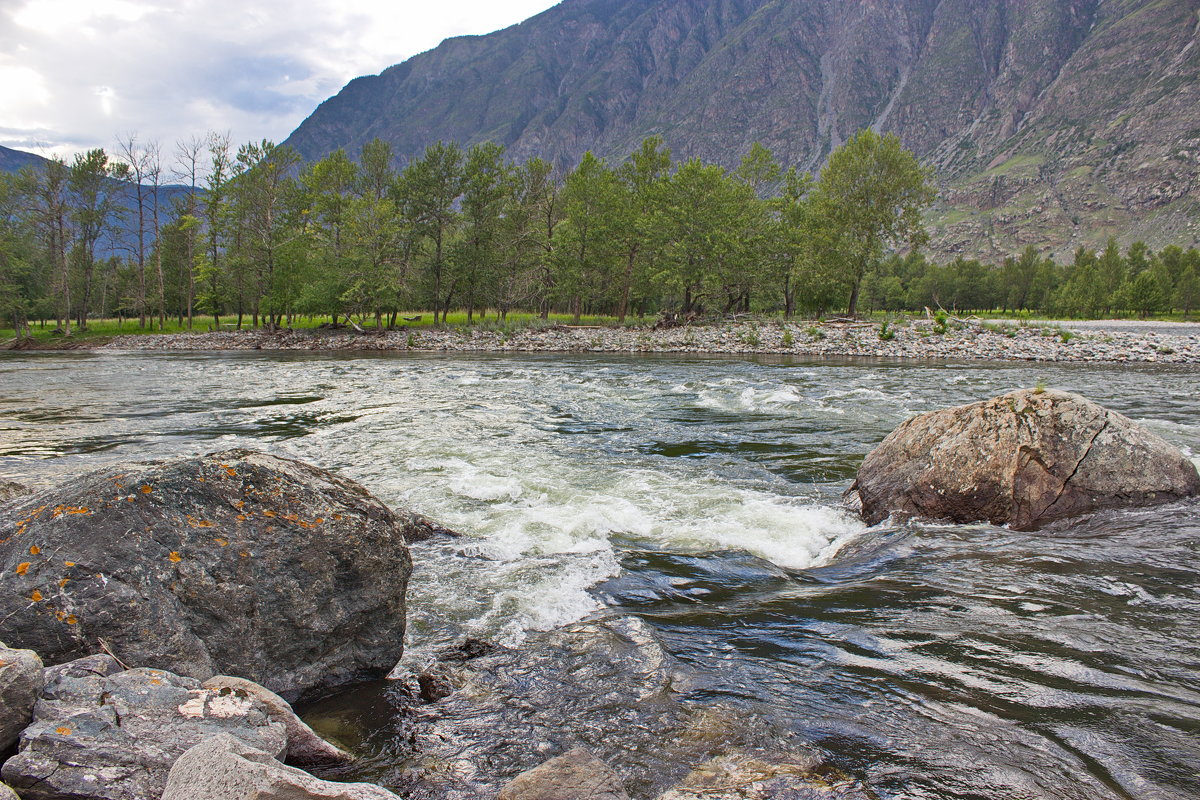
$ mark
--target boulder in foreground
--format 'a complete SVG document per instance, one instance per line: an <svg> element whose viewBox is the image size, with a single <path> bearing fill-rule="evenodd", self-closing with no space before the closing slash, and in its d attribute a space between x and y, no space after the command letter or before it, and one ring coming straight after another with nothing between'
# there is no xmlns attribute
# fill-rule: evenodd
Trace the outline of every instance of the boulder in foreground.
<svg viewBox="0 0 1200 800"><path fill-rule="evenodd" d="M875 525L891 515L944 519L960 523L986 521L1020 530L1035 530L1057 520L1107 508L1137 507L1175 501L1200 494L1200 478L1195 465L1176 448L1122 415L1108 410L1076 394L1052 390L1019 390L983 402L922 414L903 423L867 456L848 495L857 494L864 520Z"/></svg>
<svg viewBox="0 0 1200 800"><path fill-rule="evenodd" d="M29 650L17 650L8 648L0 641L0 753L8 749L15 743L20 732L30 723L34 706L43 685L43 664L37 654Z"/></svg>
<svg viewBox="0 0 1200 800"><path fill-rule="evenodd" d="M334 783L321 780L300 770L281 764L268 753L250 746L229 734L220 734L208 738L182 755L171 769L162 800L303 800L400 800L395 794L375 785L359 783Z"/></svg>
<svg viewBox="0 0 1200 800"><path fill-rule="evenodd" d="M50 664L110 650L127 665L156 667L203 680L220 673L244 676L290 700L329 693L345 685L384 677L401 655L405 624L405 592L411 569L405 530L412 526L355 483L301 462L242 449L157 465L101 470L0 509L0 637L13 646L34 649Z"/></svg>
<svg viewBox="0 0 1200 800"><path fill-rule="evenodd" d="M105 666L92 657L80 669L62 668L47 671L48 680L35 709L33 722L21 735L21 751L3 764L2 777L27 800L69 800L88 797L98 800L142 800L160 797L174 761L195 745L214 734L228 734L273 756L282 756L287 746L285 725L273 720L264 704L251 695L201 687L198 681L159 670L142 668L121 672L113 659Z"/></svg>

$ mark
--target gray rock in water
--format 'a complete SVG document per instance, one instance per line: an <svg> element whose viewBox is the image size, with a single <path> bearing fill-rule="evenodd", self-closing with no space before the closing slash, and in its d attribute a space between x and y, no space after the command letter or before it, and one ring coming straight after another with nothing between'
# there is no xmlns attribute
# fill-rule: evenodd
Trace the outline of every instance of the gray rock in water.
<svg viewBox="0 0 1200 800"><path fill-rule="evenodd" d="M30 724L35 703L43 686L43 663L34 651L23 649L10 649L0 641L0 752L6 751L15 743L20 732Z"/></svg>
<svg viewBox="0 0 1200 800"><path fill-rule="evenodd" d="M257 684L242 678L227 676L215 676L203 683L203 688L221 690L237 694L251 696L263 703L272 720L284 725L288 742L285 761L290 764L305 766L344 764L353 760L352 756L319 736L295 714L290 704L274 693Z"/></svg>
<svg viewBox="0 0 1200 800"><path fill-rule="evenodd" d="M1172 445L1123 416L1074 394L1058 391L1019 390L984 402L924 414L904 422L867 456L848 495L857 494L864 520L873 525L892 515L915 516L959 522L987 521L1021 530L1035 530L1053 521L1107 508L1136 507L1175 501L1200 494L1200 477L1194 464Z"/></svg>
<svg viewBox="0 0 1200 800"><path fill-rule="evenodd" d="M824 770L819 772L820 764L811 758L779 757L762 757L737 754L714 759L693 770L681 785L662 795L658 800L876 800L876 796L865 790L857 781Z"/></svg>
<svg viewBox="0 0 1200 800"><path fill-rule="evenodd" d="M161 795L172 765L181 755L207 737L224 732L274 756L282 756L287 745L285 725L272 721L266 708L258 699L202 688L197 680L158 670L141 668L106 676L90 674L78 678L66 671L45 686L35 709L33 723L21 735L20 751L3 765L0 775L27 800L150 800Z"/></svg>
<svg viewBox="0 0 1200 800"><path fill-rule="evenodd" d="M0 510L0 635L15 645L35 649L51 664L101 651L103 643L126 664L155 666L202 679L221 673L244 676L289 699L324 694L342 686L384 676L400 657L405 626L405 592L411 568L404 523L359 485L302 462L238 449L156 466L103 470Z"/></svg>
<svg viewBox="0 0 1200 800"><path fill-rule="evenodd" d="M647 624L636 617L604 616L531 636L516 650L474 641L445 652L423 681L392 682L389 693L395 710L391 720L381 720L378 698L362 709L378 731L392 731L379 741L361 740L365 752L380 748L397 767L370 776L411 800L469 800L495 796L515 776L579 746L596 754L620 774L628 792L635 797L653 797L681 780L690 768L732 748L750 751L794 736L744 709L715 703L693 671L664 650ZM338 724L346 708L327 700L328 712L315 708L305 717L316 729L354 735L352 727ZM440 691L424 691L435 683Z"/></svg>
<svg viewBox="0 0 1200 800"><path fill-rule="evenodd" d="M496 800L629 800L618 776L605 764L584 748L576 748L518 776L503 787Z"/></svg>
<svg viewBox="0 0 1200 800"><path fill-rule="evenodd" d="M209 737L189 750L179 758L171 769L161 800L319 800L399 800L396 795L375 785L358 783L334 783L321 780L300 770L281 764L268 753L251 747L228 734Z"/></svg>

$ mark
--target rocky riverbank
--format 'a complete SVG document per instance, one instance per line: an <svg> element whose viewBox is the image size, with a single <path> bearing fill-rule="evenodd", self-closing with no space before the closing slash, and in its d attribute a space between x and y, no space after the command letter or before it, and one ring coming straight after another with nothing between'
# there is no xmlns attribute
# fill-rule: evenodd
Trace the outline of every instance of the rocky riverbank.
<svg viewBox="0 0 1200 800"><path fill-rule="evenodd" d="M229 331L187 334L122 336L100 345L99 349L170 351L281 350L314 351L690 353L709 354L771 354L824 357L874 357L903 359L1200 364L1200 325L1175 324L1166 332L1135 327L1077 332L1065 326L951 322L944 330L931 321L923 320L884 329L879 323L843 322L814 323L750 322L683 326L665 329L552 326L511 331L449 328L445 329L417 328L365 333L313 330L268 332L262 331Z"/></svg>

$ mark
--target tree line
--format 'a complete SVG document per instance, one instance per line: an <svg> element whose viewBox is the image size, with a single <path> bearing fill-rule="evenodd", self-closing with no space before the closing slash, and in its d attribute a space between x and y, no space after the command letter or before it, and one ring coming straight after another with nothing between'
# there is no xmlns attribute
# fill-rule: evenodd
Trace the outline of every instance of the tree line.
<svg viewBox="0 0 1200 800"><path fill-rule="evenodd" d="M430 311L436 324L453 310L465 311L468 322L489 313L502 320L512 311L643 317L670 310L686 314L859 312L866 309L1024 309L1084 315L1194 307L1198 253L1169 247L1155 254L1138 244L1122 254L1113 242L1099 255L1081 249L1072 264L1058 265L1032 249L997 266L961 259L939 266L919 251L927 237L920 218L935 196L931 175L896 138L865 130L837 148L817 177L780 167L768 149L755 144L733 170L694 159L675 162L659 137L648 138L623 162L612 165L590 153L566 172L537 157L514 163L500 145L436 143L400 168L389 144L375 139L352 158L341 150L308 165L291 148L264 141L234 147L225 135L180 144L168 165L157 146L128 137L110 154L100 149L0 178L0 310L21 334L32 320L54 320L65 333L98 317L138 320L140 327L164 326L168 315L189 328L198 317L236 316L238 325L277 327L305 314L389 327L406 309Z"/></svg>

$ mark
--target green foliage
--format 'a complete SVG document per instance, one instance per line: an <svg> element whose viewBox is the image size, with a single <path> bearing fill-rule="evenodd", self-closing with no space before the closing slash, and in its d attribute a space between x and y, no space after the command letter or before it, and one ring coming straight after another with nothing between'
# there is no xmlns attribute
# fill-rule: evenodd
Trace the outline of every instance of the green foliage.
<svg viewBox="0 0 1200 800"><path fill-rule="evenodd" d="M790 328L786 328L783 333L781 340L782 345L789 348L795 345L795 339L791 329Z"/></svg>
<svg viewBox="0 0 1200 800"><path fill-rule="evenodd" d="M949 323L949 314L940 308L934 315L933 332L939 335L943 335L947 332Z"/></svg>
<svg viewBox="0 0 1200 800"><path fill-rule="evenodd" d="M887 320L881 323L878 333L878 336L881 341L890 341L895 339L896 335L895 330L890 327L890 324Z"/></svg>

